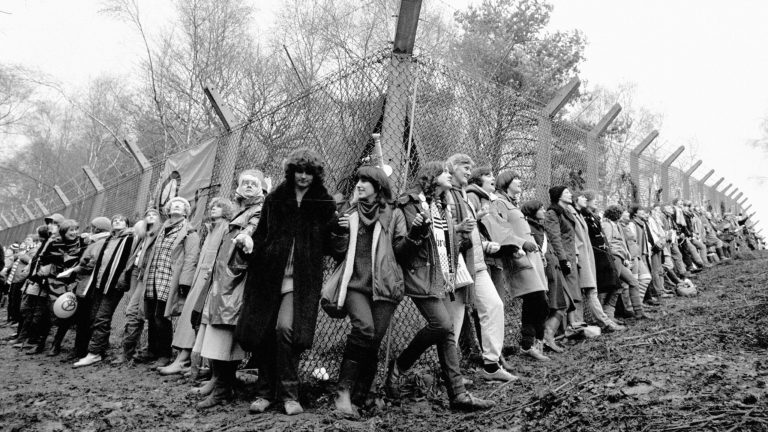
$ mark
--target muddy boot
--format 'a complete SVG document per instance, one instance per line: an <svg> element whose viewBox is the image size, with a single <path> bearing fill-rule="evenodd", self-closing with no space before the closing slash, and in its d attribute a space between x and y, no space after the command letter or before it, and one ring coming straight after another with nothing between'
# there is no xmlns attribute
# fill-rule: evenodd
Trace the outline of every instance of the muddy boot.
<svg viewBox="0 0 768 432"><path fill-rule="evenodd" d="M67 327L60 326L55 334L51 347L47 354L47 356L53 357L59 355L61 351L62 342L65 336L67 331Z"/></svg>
<svg viewBox="0 0 768 432"><path fill-rule="evenodd" d="M339 375L337 391L337 395L334 402L335 406L335 413L345 418L355 419L359 418L359 413L356 407L352 404L351 397L351 392L356 383L360 367L359 362L345 358L342 362Z"/></svg>
<svg viewBox="0 0 768 432"><path fill-rule="evenodd" d="M234 377L236 365L232 362L213 360L210 367L214 370L218 369L218 378L215 382L213 389L207 398L197 404L196 408L200 410L207 409L219 405L232 398L232 390L235 378Z"/></svg>
<svg viewBox="0 0 768 432"><path fill-rule="evenodd" d="M555 352L560 353L564 352L564 349L557 344L555 340L555 334L556 330L560 325L561 318L556 315L548 318L545 322L545 326L543 343L545 347Z"/></svg>
<svg viewBox="0 0 768 432"><path fill-rule="evenodd" d="M210 380L206 381L202 386L194 388L190 390L190 394L194 394L199 395L206 396L210 395L217 386L217 382L220 378L221 370L217 367L213 365L220 362L211 359L210 364L211 376Z"/></svg>
<svg viewBox="0 0 768 432"><path fill-rule="evenodd" d="M387 377L385 383L385 389L388 397L392 399L400 399L400 390L402 378L402 373L397 365L397 359L392 359L389 365Z"/></svg>

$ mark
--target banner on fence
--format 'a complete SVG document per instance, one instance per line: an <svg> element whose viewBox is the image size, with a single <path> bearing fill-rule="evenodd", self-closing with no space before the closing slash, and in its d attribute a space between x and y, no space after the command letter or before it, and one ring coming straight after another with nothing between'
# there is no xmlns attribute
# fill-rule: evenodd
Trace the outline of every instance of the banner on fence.
<svg viewBox="0 0 768 432"><path fill-rule="evenodd" d="M167 160L156 187L153 201L158 209L163 209L166 203L171 199L178 196L185 198L190 202L191 209L189 219L193 226L199 226L203 219L208 198L205 192L210 187L216 151L216 140L212 139L197 146L170 156Z"/></svg>

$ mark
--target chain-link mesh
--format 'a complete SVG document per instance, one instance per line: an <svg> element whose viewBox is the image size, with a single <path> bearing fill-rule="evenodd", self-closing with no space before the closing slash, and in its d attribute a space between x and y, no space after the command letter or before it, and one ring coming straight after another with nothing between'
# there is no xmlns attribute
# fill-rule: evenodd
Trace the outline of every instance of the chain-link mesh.
<svg viewBox="0 0 768 432"><path fill-rule="evenodd" d="M457 152L469 154L478 165L490 165L495 173L510 168L522 176L524 192L520 200L539 198L547 202L547 188L560 183L576 190L587 188L591 177L602 203L653 202L661 184L661 163L650 157L639 156L637 179L632 180L629 147L612 141L590 137L587 130L577 124L546 116L543 102L527 99L509 88L476 79L432 60L379 53L345 67L262 115L250 120L217 138L211 185L202 191L198 206L212 196L229 196L235 187L235 173L247 168L258 167L277 185L283 178L282 160L294 149L306 146L316 149L327 163L325 183L328 189L345 197L351 193L355 170L364 163L381 159L394 170L391 177L396 194L406 190L421 164L431 160L443 160ZM57 193L48 190L39 197L50 212L60 212L87 227L92 216L122 213L134 220L140 218L159 179L165 160L156 160L148 171L118 169L116 165L96 170L106 188L99 195L81 170L59 186L71 203L65 208ZM333 320L320 313L314 347L303 357L302 370L305 374L320 366L335 374L349 327L348 320ZM424 323L412 302L406 299L397 310L385 343L396 356ZM0 231L0 244L21 240L43 222L40 216L30 221L17 217L13 227ZM514 345L519 337L520 301L508 297L506 304L506 345ZM682 196L681 170L670 168L670 197ZM113 322L113 341L122 335L126 295ZM6 216L23 213L20 204L7 206ZM381 155L371 134L380 134ZM691 181L691 195L699 193L695 182ZM434 354L422 360L434 365ZM27 206L43 213L33 201ZM710 188L706 187L703 200L709 199Z"/></svg>

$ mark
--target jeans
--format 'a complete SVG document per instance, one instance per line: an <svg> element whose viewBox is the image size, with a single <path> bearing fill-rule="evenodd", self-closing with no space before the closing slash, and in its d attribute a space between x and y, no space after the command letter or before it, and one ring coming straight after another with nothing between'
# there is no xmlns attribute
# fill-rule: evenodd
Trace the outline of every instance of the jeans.
<svg viewBox="0 0 768 432"><path fill-rule="evenodd" d="M47 296L29 295L25 295L21 308L21 312L23 319L20 334L31 342L36 343L47 338L47 332L50 328L50 311ZM41 330L46 329L45 334Z"/></svg>
<svg viewBox="0 0 768 432"><path fill-rule="evenodd" d="M530 349L535 340L542 340L544 336L544 325L549 313L549 309L546 291L536 291L522 296L521 333L520 345L522 349L526 350Z"/></svg>
<svg viewBox="0 0 768 432"><path fill-rule="evenodd" d="M673 240L670 244L670 248L671 256L675 266L675 270L681 278L686 276L687 268L683 260L682 254L677 242Z"/></svg>
<svg viewBox="0 0 768 432"><path fill-rule="evenodd" d="M663 265L663 254L662 250L657 252L653 252L650 257L651 273L653 290L652 295L657 296L664 292L664 273L665 273Z"/></svg>
<svg viewBox="0 0 768 432"><path fill-rule="evenodd" d="M436 345L443 378L450 398L452 399L466 391L462 382L452 320L451 309L458 310L459 306L450 303L460 303L461 317L463 317L464 304L458 301L452 302L448 299L428 298L413 298L414 303L428 324L420 330L397 359L398 370L404 371L408 370L429 347Z"/></svg>
<svg viewBox="0 0 768 432"><path fill-rule="evenodd" d="M148 322L149 351L161 358L170 358L172 354L172 346L173 329L171 320L165 316L166 301L145 298L145 316Z"/></svg>
<svg viewBox="0 0 768 432"><path fill-rule="evenodd" d="M113 315L125 292L113 289L104 295L100 293L94 299L93 307L96 308L95 318L91 327L91 337L88 349L89 353L104 355L107 351L109 347L109 340Z"/></svg>
<svg viewBox="0 0 768 432"><path fill-rule="evenodd" d="M269 400L277 400L281 401L298 400L298 361L299 353L293 348L293 320L294 316L293 303L293 291L282 295L276 323L274 333L265 336L263 346L259 347L257 364L259 369L259 379L256 386L256 392L258 396Z"/></svg>
<svg viewBox="0 0 768 432"><path fill-rule="evenodd" d="M352 290L348 290L345 302L345 307L348 312L352 328L351 332L348 337L347 343L371 350L375 349L377 353L381 342L389 326L392 317L397 306L396 303L385 301L374 301L371 295Z"/></svg>
<svg viewBox="0 0 768 432"><path fill-rule="evenodd" d="M125 310L126 318L123 336L123 351L125 358L130 358L134 356L141 341L141 335L143 331L145 318L144 313L144 300L145 291L143 282L137 281L136 271L134 271L131 278L129 294L129 300Z"/></svg>

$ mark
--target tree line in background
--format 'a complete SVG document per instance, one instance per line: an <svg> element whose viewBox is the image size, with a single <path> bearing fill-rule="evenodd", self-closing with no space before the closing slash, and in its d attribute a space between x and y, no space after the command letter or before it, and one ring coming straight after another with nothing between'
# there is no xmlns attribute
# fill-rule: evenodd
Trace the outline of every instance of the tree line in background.
<svg viewBox="0 0 768 432"><path fill-rule="evenodd" d="M0 203L27 203L52 185L65 182L84 165L90 165L101 178L111 178L135 167L122 139L134 140L150 160L157 160L224 132L201 87L208 85L216 89L240 122L255 118L301 93L332 71L390 47L400 0L282 0L272 29L256 29L256 0L211 0L175 1L174 13L161 28L147 29L150 2L134 0L105 0L100 11L143 48L141 57L131 62L137 66L127 73L100 75L81 88L67 88L36 71L0 62L0 132L4 141L20 143L0 160ZM552 5L542 0L487 0L463 10L453 10L440 0L428 0L423 4L415 52L496 86L514 89L524 97L545 102L579 70L587 41L579 31L547 31ZM661 116L636 105L631 84L613 90L597 86L583 93L560 115L588 130L617 101L624 109L605 135L615 144L601 154L604 170L623 170L632 147L661 123ZM520 112L509 106L498 106L493 114L499 130L514 128ZM489 143L489 151L501 153L504 142ZM647 154L653 155L661 149L658 142Z"/></svg>

